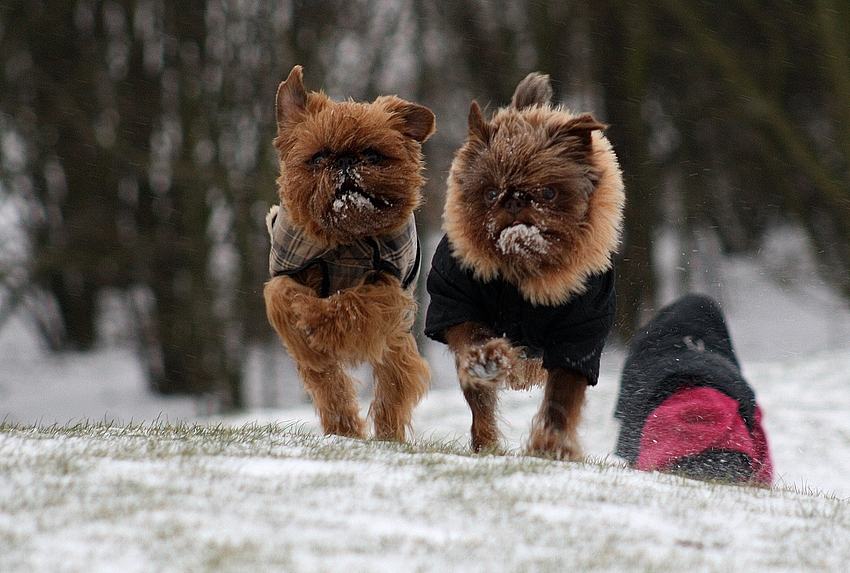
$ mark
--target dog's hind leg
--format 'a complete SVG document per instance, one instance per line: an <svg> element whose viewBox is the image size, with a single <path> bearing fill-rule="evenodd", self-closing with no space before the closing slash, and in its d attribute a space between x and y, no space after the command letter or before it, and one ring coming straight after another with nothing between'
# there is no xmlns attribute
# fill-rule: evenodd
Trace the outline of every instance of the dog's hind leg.
<svg viewBox="0 0 850 573"><path fill-rule="evenodd" d="M375 379L374 399L370 409L376 438L382 440L404 441L411 426L412 411L427 391L430 380L430 369L418 351L412 334L406 333L399 336L388 337L387 346L380 360L374 361L372 365Z"/></svg>
<svg viewBox="0 0 850 573"><path fill-rule="evenodd" d="M364 439L367 435L365 421L360 417L359 406L357 399L357 383L339 364L332 364L323 370L316 370L299 367L299 371L307 391L312 398L315 409L319 416L324 433Z"/></svg>
<svg viewBox="0 0 850 573"><path fill-rule="evenodd" d="M543 401L540 410L533 420L531 432L527 447L529 453L579 461L582 457L578 436L578 428L587 386L587 379L578 372L564 368L559 368L551 370L546 382Z"/></svg>

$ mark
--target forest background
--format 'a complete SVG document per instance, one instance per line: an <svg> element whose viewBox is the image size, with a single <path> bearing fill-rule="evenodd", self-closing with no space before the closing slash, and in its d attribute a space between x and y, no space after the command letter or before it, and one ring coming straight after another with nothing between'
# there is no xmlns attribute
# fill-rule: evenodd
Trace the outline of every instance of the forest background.
<svg viewBox="0 0 850 573"><path fill-rule="evenodd" d="M850 300L850 4L836 0L577 1L515 0L328 0L265 2L258 0L0 0L0 329L12 313L26 313L54 351L91 349L103 335L103 315L116 308L128 317L118 335L136 348L152 389L162 393L202 395L216 412L245 407L243 380L249 347L279 347L266 321L260 292L267 277L268 243L263 217L276 195L277 160L273 150L275 89L294 64L304 65L307 86L339 99L367 100L389 92L430 107L437 115L437 134L423 146L427 161L426 203L417 218L426 246L437 241L448 162L466 134L466 117L472 98L493 110L506 102L524 74L537 70L551 75L558 100L575 111L591 111L606 124L625 174L628 199L624 240L617 258L619 306L616 340L627 341L644 319L670 297L691 290L711 290L714 264L721 253L756 253L773 230L799 228L815 255L817 274ZM675 264L661 264L672 251Z"/></svg>

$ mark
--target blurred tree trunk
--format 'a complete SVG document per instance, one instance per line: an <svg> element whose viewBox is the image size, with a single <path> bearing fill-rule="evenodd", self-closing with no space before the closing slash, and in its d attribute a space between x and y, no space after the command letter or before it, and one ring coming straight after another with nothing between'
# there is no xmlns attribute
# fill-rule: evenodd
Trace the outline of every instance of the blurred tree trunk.
<svg viewBox="0 0 850 573"><path fill-rule="evenodd" d="M106 287L129 289L146 284L154 300L140 316L140 349L153 387L163 393L213 394L217 409L242 408L241 371L243 356L239 328L233 329L233 311L217 312L214 300L220 290L210 271L208 190L223 181L218 168L200 169L194 156L201 136L207 136L217 108L204 106L202 55L207 40L205 0L96 2L51 1L39 2L23 0L4 7L2 43L6 73L0 81L2 107L28 142L28 183L44 207L44 221L30 221L37 228L32 278L55 296L64 321L64 337L48 337L80 350L95 344L98 294Z"/></svg>
<svg viewBox="0 0 850 573"><path fill-rule="evenodd" d="M6 7L3 43L8 70L16 70L5 75L3 108L14 118L16 128L24 130L28 143L30 185L44 207L45 218L37 235L31 278L55 296L64 320L64 335L47 338L84 351L95 343L97 293L104 284L127 284L126 263L131 256L125 245L121 243L112 215L116 209L117 173L108 149L116 145L115 100L108 71L93 61L111 40L105 26L87 20L73 2L22 2Z"/></svg>
<svg viewBox="0 0 850 573"><path fill-rule="evenodd" d="M649 129L643 116L643 104L647 97L653 42L646 9L635 4L605 1L593 3L588 8L596 38L595 46L601 58L596 78L603 90L605 120L611 125L605 135L612 141L623 171L627 198L626 202L623 243L616 258L618 310L616 331L626 343L655 308L656 289L653 268L653 234L657 223L658 175L648 150Z"/></svg>
<svg viewBox="0 0 850 573"><path fill-rule="evenodd" d="M207 41L206 18L206 2L202 0L181 0L164 4L163 31L165 42L175 39L176 44L165 48L163 65L160 125L162 144L174 148L167 152L153 148L153 170L160 159L162 173L154 175L154 193L150 205L155 223L150 230L151 258L146 262L151 270L149 284L155 299L155 322L162 355L162 372L151 381L163 393L212 394L218 410L240 409L244 407L241 385L241 361L234 347L242 346L237 333L229 332L226 325L233 309L216 309L216 289L209 266L212 262L208 232L210 190L217 182L214 168L199 166L193 157L199 136L210 132L202 89L202 73L203 51Z"/></svg>

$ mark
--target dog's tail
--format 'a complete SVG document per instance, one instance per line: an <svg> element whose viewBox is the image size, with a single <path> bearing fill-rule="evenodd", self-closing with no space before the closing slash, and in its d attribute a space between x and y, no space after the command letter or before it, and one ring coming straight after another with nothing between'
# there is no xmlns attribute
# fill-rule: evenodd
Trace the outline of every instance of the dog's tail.
<svg viewBox="0 0 850 573"><path fill-rule="evenodd" d="M515 109L520 110L535 105L546 105L550 103L553 96L553 92L548 75L532 72L525 77L517 87L512 99L512 105Z"/></svg>

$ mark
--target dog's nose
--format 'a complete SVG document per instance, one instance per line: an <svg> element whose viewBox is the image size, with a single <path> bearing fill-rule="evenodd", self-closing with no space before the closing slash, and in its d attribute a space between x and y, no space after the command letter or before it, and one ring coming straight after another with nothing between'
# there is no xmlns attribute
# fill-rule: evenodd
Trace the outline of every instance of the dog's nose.
<svg viewBox="0 0 850 573"><path fill-rule="evenodd" d="M339 169L346 170L354 166L357 162L357 158L353 155L346 154L338 156L334 161L334 165Z"/></svg>
<svg viewBox="0 0 850 573"><path fill-rule="evenodd" d="M504 207L507 211L514 215L515 215L523 208L527 205L527 200L523 197L516 195L512 195L505 201Z"/></svg>

